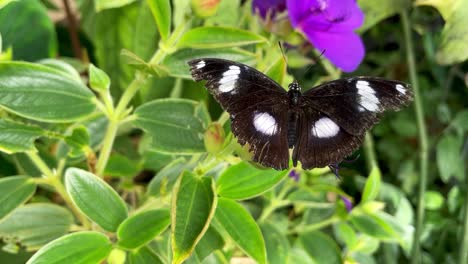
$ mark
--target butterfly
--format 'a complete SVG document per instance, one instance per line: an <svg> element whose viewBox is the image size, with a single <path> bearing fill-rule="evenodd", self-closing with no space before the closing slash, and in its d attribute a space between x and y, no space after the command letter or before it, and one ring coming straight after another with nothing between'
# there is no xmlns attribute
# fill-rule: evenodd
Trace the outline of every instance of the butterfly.
<svg viewBox="0 0 468 264"><path fill-rule="evenodd" d="M230 115L232 131L241 145L248 144L253 155L252 160L264 166L282 170L289 167L290 148L292 151L292 162L295 167L299 160L303 169L322 167L338 163L351 154L360 146L367 131L380 120L381 113L387 110L398 110L412 100L412 92L408 85L402 82L374 77L355 77L340 79L324 83L302 93L299 84L295 81L289 85L287 91L279 84L264 74L253 68L240 63L222 59L210 58L201 58L188 61L192 77L196 81L206 81L205 85L211 94Z"/></svg>

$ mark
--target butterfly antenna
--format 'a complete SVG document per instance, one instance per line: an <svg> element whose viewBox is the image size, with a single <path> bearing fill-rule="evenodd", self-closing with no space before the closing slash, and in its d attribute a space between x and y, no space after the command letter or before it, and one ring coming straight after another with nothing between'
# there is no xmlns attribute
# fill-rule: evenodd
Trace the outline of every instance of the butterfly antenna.
<svg viewBox="0 0 468 264"><path fill-rule="evenodd" d="M287 66L287 58L286 57L280 41L278 41L278 44L281 51L282 56Z"/></svg>
<svg viewBox="0 0 468 264"><path fill-rule="evenodd" d="M308 73L311 69L320 59L324 53L325 53L326 49L323 49L319 55L318 57L313 59L313 63L310 64L305 73Z"/></svg>
<svg viewBox="0 0 468 264"><path fill-rule="evenodd" d="M339 164L337 161L336 163L328 165L328 166L330 169L335 175L337 179L337 180L341 180L341 177L339 175Z"/></svg>

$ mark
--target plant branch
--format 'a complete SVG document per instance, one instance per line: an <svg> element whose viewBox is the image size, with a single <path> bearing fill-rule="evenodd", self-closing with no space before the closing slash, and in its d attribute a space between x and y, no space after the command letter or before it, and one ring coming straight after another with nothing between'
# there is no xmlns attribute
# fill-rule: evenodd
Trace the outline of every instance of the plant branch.
<svg viewBox="0 0 468 264"><path fill-rule="evenodd" d="M407 61L409 66L410 80L413 88L414 98L414 103L419 137L420 151L420 173L417 212L416 213L416 221L411 258L411 263L415 264L421 262L421 258L420 239L422 231L424 215L424 195L426 191L428 172L428 139L427 130L424 118L424 112L422 104L422 100L417 77L417 71L414 54L414 49L411 34L410 20L407 11L402 11L401 16L407 56Z"/></svg>
<svg viewBox="0 0 468 264"><path fill-rule="evenodd" d="M468 245L468 203L467 205L468 197L468 191L465 191L465 195L464 218L463 237L460 248L459 253L459 263L462 264L467 264L468 262L468 249L467 251ZM462 154L462 160L466 163L468 151L468 140L465 140L464 146ZM466 166L464 172L465 181L466 187L465 185L465 190L468 190L468 179L466 171L468 169Z"/></svg>
<svg viewBox="0 0 468 264"><path fill-rule="evenodd" d="M365 152L366 156L366 161L369 172L370 171L375 167L378 167L378 164L375 152L374 142L372 136L373 135L369 132L367 132L365 136L364 147Z"/></svg>
<svg viewBox="0 0 468 264"><path fill-rule="evenodd" d="M55 176L55 174L48 166L43 160L37 153L38 152L26 152L27 155L35 165L41 172L43 177L46 178L54 178Z"/></svg>
<svg viewBox="0 0 468 264"><path fill-rule="evenodd" d="M68 21L69 27L69 33L72 44L74 55L77 58L81 61L83 61L83 54L80 42L78 33L76 20L74 15L70 7L69 0L64 0L62 1L63 3L65 8L66 16Z"/></svg>

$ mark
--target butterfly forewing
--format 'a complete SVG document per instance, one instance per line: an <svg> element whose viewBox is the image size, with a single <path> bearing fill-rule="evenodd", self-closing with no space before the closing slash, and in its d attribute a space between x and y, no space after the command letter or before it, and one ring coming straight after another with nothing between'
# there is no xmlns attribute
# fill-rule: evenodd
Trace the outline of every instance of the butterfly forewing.
<svg viewBox="0 0 468 264"><path fill-rule="evenodd" d="M232 130L242 145L248 143L253 154L253 160L263 165L277 169L287 169L289 157L287 140L288 100L286 91L278 84L262 73L248 66L227 60L204 58L189 61L192 75L196 81L206 80L205 85L221 105L230 115L232 123Z"/></svg>
<svg viewBox="0 0 468 264"><path fill-rule="evenodd" d="M412 97L412 92L405 83L378 78L368 77L354 77L352 78L335 80L311 89L303 94L304 102L304 107L311 107L319 110L336 122L349 133L353 135L360 135L364 133L380 120L380 114L386 110L397 110L411 101Z"/></svg>

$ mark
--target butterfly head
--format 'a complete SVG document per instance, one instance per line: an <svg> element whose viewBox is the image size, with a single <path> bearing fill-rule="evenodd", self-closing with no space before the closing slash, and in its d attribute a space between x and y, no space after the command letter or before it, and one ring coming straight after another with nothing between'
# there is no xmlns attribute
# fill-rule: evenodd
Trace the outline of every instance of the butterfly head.
<svg viewBox="0 0 468 264"><path fill-rule="evenodd" d="M293 82L288 85L289 92L290 91L295 91L300 92L301 90L301 88L296 80L293 81Z"/></svg>

